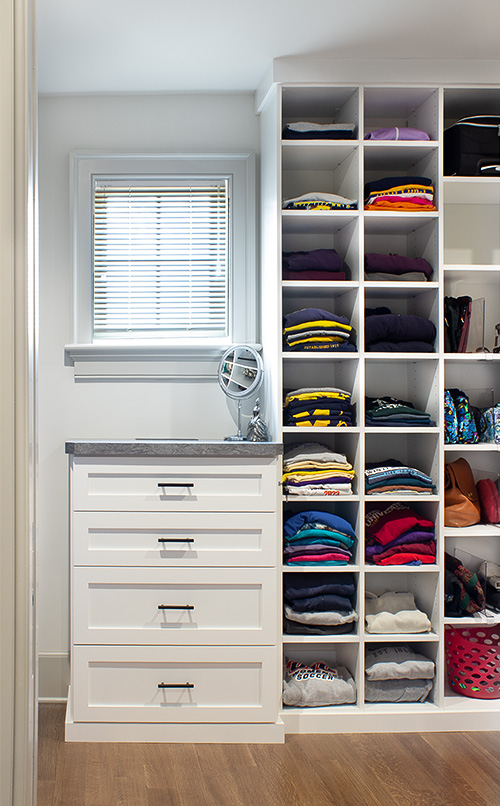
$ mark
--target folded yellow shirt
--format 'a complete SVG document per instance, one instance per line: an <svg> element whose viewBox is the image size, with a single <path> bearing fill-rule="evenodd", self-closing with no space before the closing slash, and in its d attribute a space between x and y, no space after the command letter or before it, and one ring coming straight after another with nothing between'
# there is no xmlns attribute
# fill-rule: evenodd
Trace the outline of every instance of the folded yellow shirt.
<svg viewBox="0 0 500 806"><path fill-rule="evenodd" d="M318 328L339 329L344 330L348 333L352 330L351 326L337 321L329 320L315 320L310 322L302 323L284 328L283 332L286 334L306 330L311 327Z"/></svg>

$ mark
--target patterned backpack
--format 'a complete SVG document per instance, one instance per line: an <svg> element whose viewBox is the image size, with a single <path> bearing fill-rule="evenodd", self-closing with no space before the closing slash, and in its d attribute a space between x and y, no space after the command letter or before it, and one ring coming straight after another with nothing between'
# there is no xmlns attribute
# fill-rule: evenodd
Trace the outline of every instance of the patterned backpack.
<svg viewBox="0 0 500 806"><path fill-rule="evenodd" d="M454 402L449 389L444 389L444 440L448 444L455 444L458 440L458 429L457 416Z"/></svg>
<svg viewBox="0 0 500 806"><path fill-rule="evenodd" d="M457 442L463 444L471 444L479 442L479 438L474 415L468 396L461 390L454 388L448 390L452 398L456 414L457 422Z"/></svg>

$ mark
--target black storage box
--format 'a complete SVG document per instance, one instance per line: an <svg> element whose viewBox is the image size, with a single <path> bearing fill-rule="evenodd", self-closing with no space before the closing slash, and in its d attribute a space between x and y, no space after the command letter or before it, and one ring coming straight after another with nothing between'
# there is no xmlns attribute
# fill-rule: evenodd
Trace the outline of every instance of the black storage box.
<svg viewBox="0 0 500 806"><path fill-rule="evenodd" d="M444 174L468 176L479 175L499 175L497 168L500 164L500 116L476 116L464 118L451 126L444 131Z"/></svg>

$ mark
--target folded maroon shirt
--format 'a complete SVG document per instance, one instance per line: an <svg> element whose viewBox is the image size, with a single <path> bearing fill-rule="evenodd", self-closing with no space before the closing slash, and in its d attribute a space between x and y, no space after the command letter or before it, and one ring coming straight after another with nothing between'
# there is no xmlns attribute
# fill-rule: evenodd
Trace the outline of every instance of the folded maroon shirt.
<svg viewBox="0 0 500 806"><path fill-rule="evenodd" d="M284 268L282 270L282 279L285 280L320 281L334 281L338 280L342 281L346 279L346 273L343 271L317 271L313 270L303 271L291 271Z"/></svg>

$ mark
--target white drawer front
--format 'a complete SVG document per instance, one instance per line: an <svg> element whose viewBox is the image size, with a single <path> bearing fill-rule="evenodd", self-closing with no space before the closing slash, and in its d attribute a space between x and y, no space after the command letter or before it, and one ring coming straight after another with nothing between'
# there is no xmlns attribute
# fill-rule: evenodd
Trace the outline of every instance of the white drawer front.
<svg viewBox="0 0 500 806"><path fill-rule="evenodd" d="M278 672L277 647L160 647L90 647L75 646L73 658L74 721L139 722L275 722L277 715L279 699L276 695L276 681Z"/></svg>
<svg viewBox="0 0 500 806"><path fill-rule="evenodd" d="M155 511L275 511L277 502L278 481L276 460L252 459L224 459L182 458L165 460L156 458L84 459L73 458L72 502L73 510Z"/></svg>
<svg viewBox="0 0 500 806"><path fill-rule="evenodd" d="M123 513L101 512L75 512L72 520L73 564L78 565L149 566L275 566L278 560L277 520L274 513L180 513L176 512L158 513L135 512Z"/></svg>
<svg viewBox="0 0 500 806"><path fill-rule="evenodd" d="M73 639L76 644L206 644L275 644L277 640L277 626L276 609L277 593L276 572L272 569L192 569L119 568L115 569L78 567L73 570Z"/></svg>

